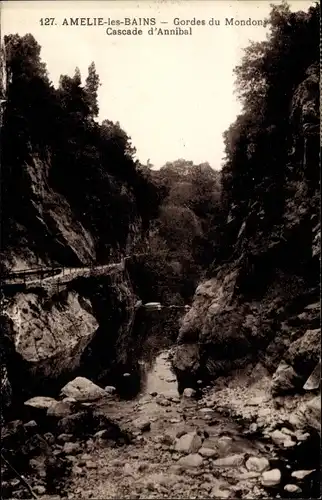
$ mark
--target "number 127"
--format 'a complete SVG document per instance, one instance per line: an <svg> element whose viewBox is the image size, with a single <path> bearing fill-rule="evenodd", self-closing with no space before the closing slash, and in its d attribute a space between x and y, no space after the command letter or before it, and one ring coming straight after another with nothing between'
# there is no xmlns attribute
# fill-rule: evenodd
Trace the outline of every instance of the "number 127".
<svg viewBox="0 0 322 500"><path fill-rule="evenodd" d="M40 21L40 25L43 26L54 25L55 23L55 18L41 18Z"/></svg>

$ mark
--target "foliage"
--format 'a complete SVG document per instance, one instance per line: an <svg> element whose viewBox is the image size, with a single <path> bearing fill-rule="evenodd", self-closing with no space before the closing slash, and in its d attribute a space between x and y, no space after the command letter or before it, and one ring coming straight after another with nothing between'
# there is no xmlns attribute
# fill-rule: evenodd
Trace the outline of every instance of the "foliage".
<svg viewBox="0 0 322 500"><path fill-rule="evenodd" d="M111 248L125 249L131 225L138 223L140 218L143 222L143 230L148 230L151 217L156 215L158 207L158 194L149 177L145 175L134 158L135 151L128 136L119 124L106 119L102 124L97 124L99 77L92 62L83 86L80 71L76 68L74 76L61 75L57 90L49 80L46 68L40 57L41 48L31 34L23 36L11 35L5 37L8 102L4 112L2 132L2 165L4 246L15 245L15 226L26 225L32 234L30 195L24 170L31 158L37 156L43 161L44 175L51 187L65 196L76 216L93 235L96 243L99 260L107 260Z"/></svg>
<svg viewBox="0 0 322 500"><path fill-rule="evenodd" d="M195 165L190 161L180 159L173 162L168 162L158 171L150 170L150 174L157 188L160 206L159 215L152 225L150 232L150 251L146 258L140 260L139 269L135 276L135 281L140 290L140 296L146 296L146 286L149 282L148 288L154 299L167 303L182 303L190 301L203 272L212 259L212 250L214 243L209 240L210 230L215 237L212 226L220 211L220 195L219 174L207 164Z"/></svg>
<svg viewBox="0 0 322 500"><path fill-rule="evenodd" d="M319 6L312 7L306 12L292 12L286 2L278 6L273 4L268 21L270 30L266 40L262 42L252 42L245 50L242 62L235 68L237 91L242 104L242 112L224 134L226 157L222 173L222 207L228 221L222 229L219 260L227 257L234 251L234 243L243 220L249 212L254 203L259 203L263 211L263 217L270 228L280 221L284 208L286 191L285 186L289 181L290 152L294 144L294 129L290 120L294 92L307 76L306 72L311 65L319 61Z"/></svg>

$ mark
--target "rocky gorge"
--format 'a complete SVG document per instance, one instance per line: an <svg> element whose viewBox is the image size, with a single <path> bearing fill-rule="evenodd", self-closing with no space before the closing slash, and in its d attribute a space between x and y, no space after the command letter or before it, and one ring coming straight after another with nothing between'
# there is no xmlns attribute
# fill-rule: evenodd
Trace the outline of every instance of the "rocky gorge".
<svg viewBox="0 0 322 500"><path fill-rule="evenodd" d="M57 89L53 87L39 58L40 48L32 35L9 35L1 59L8 80L0 89L7 103L1 116L3 147L2 155L3 201L2 211L0 344L1 366L1 499L37 498L47 500L91 498L319 498L321 418L320 371L320 290L319 67L312 33L316 34L317 8L296 15L284 6L271 8L272 39L251 47L239 71L246 109L225 135L226 161L221 172L212 175L210 164L197 166L183 160L169 164L159 177L135 160L130 139L118 124L105 120L98 125L98 76L92 64L84 86L76 69L74 77L62 76ZM175 199L183 199L183 205L175 206Z"/></svg>

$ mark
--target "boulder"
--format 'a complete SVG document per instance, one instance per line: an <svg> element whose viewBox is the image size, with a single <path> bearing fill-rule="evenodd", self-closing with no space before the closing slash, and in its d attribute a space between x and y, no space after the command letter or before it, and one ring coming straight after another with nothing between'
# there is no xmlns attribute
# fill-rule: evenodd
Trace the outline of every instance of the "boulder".
<svg viewBox="0 0 322 500"><path fill-rule="evenodd" d="M246 467L249 471L258 472L262 472L268 469L269 469L269 461L264 457L250 457L246 462Z"/></svg>
<svg viewBox="0 0 322 500"><path fill-rule="evenodd" d="M191 388L185 388L183 392L183 396L187 398L191 398L195 396L196 394L196 390L195 390Z"/></svg>
<svg viewBox="0 0 322 500"><path fill-rule="evenodd" d="M140 417L140 418L137 419L133 421L133 425L139 430L143 432L149 431L151 427L151 424L149 419Z"/></svg>
<svg viewBox="0 0 322 500"><path fill-rule="evenodd" d="M302 480L306 477L310 475L314 472L315 472L315 469L311 470L303 470L293 471L291 475L291 477L292 477L296 479L301 481Z"/></svg>
<svg viewBox="0 0 322 500"><path fill-rule="evenodd" d="M194 468L199 467L203 464L203 459L199 454L195 453L194 454L190 454L180 458L178 461L178 465L179 465L185 468Z"/></svg>
<svg viewBox="0 0 322 500"><path fill-rule="evenodd" d="M76 454L81 452L81 448L79 444L77 443L70 442L66 442L63 447L63 452L67 455L71 455Z"/></svg>
<svg viewBox="0 0 322 500"><path fill-rule="evenodd" d="M289 493L294 494L298 494L302 492L302 490L299 486L292 484L288 484L284 486L284 490Z"/></svg>
<svg viewBox="0 0 322 500"><path fill-rule="evenodd" d="M181 344L176 347L172 360L172 364L173 370L176 375L178 383L178 390L181 395L185 388L189 388L194 385L196 380L198 379L197 374L200 367L199 352L199 347L195 344Z"/></svg>
<svg viewBox="0 0 322 500"><path fill-rule="evenodd" d="M112 394L111 395L116 393L116 388L113 386L106 386L104 389L108 394Z"/></svg>
<svg viewBox="0 0 322 500"><path fill-rule="evenodd" d="M298 339L291 344L288 350L285 354L285 361L294 368L296 372L306 379L308 378L319 361L320 357L321 343L321 332L320 327L316 329L311 329L306 331L303 336Z"/></svg>
<svg viewBox="0 0 322 500"><path fill-rule="evenodd" d="M303 387L303 377L299 376L295 371L293 367L289 365L282 361L279 365L277 369L272 378L271 389L273 396L279 396L289 394Z"/></svg>
<svg viewBox="0 0 322 500"><path fill-rule="evenodd" d="M218 454L216 450L211 448L201 447L198 452L201 456L209 458L213 458L214 456L218 456Z"/></svg>
<svg viewBox="0 0 322 500"><path fill-rule="evenodd" d="M30 421L25 423L24 426L24 427L27 431L31 431L31 432L35 431L38 426L35 420L30 420Z"/></svg>
<svg viewBox="0 0 322 500"><path fill-rule="evenodd" d="M98 326L98 322L85 305L82 297L74 291L63 291L53 297L46 297L45 306L43 297L33 293L17 293L6 309L7 322L6 327L8 337L14 341L14 348L18 362L16 370L21 370L23 377L21 381L24 389L24 377L29 386L32 382L36 388L41 380L56 380L61 376L74 371L79 367L81 358L86 348L93 338Z"/></svg>
<svg viewBox="0 0 322 500"><path fill-rule="evenodd" d="M43 419L46 415L49 409L54 406L58 403L54 398L43 396L38 396L30 399L24 402L24 405L27 411L28 417L37 421L39 419Z"/></svg>
<svg viewBox="0 0 322 500"><path fill-rule="evenodd" d="M273 442L278 446L282 448L286 448L296 444L291 438L291 436L278 430L274 430L270 435Z"/></svg>
<svg viewBox="0 0 322 500"><path fill-rule="evenodd" d="M279 484L281 480L281 473L279 469L271 469L271 470L263 472L261 480L263 486L266 487L273 487Z"/></svg>
<svg viewBox="0 0 322 500"><path fill-rule="evenodd" d="M47 411L47 415L48 417L59 418L63 418L68 416L72 414L75 410L75 403L66 401L59 401L49 407Z"/></svg>
<svg viewBox="0 0 322 500"><path fill-rule="evenodd" d="M192 453L196 453L201 447L202 445L202 441L200 436L195 432L193 432L185 434L178 439L177 440L175 444L175 451L188 454Z"/></svg>
<svg viewBox="0 0 322 500"><path fill-rule="evenodd" d="M107 394L104 389L103 389L84 377L76 377L75 379L64 386L61 391L61 395L74 398L76 401L85 402L92 401L96 401L103 398L106 398Z"/></svg>

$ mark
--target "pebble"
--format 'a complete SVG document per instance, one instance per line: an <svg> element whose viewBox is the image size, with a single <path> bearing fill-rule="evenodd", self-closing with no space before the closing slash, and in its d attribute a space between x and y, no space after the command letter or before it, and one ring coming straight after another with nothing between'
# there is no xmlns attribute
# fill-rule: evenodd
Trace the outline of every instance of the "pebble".
<svg viewBox="0 0 322 500"><path fill-rule="evenodd" d="M227 489L224 488L224 484L218 481L218 484L217 484L212 488L211 493L211 497L213 498L226 499L231 498L231 492Z"/></svg>
<svg viewBox="0 0 322 500"><path fill-rule="evenodd" d="M207 407L199 409L199 412L202 413L206 414L210 414L214 412L212 408Z"/></svg>
<svg viewBox="0 0 322 500"><path fill-rule="evenodd" d="M211 458L219 454L217 452L216 450L211 448L201 447L198 452L201 456Z"/></svg>
<svg viewBox="0 0 322 500"><path fill-rule="evenodd" d="M46 488L44 486L40 485L36 486L34 486L33 489L36 494L43 495L46 493Z"/></svg>
<svg viewBox="0 0 322 500"><path fill-rule="evenodd" d="M185 388L183 392L183 396L189 398L194 397L196 395L196 391L194 389L190 388Z"/></svg>
<svg viewBox="0 0 322 500"><path fill-rule="evenodd" d="M96 469L98 467L97 463L96 463L91 460L88 461L87 460L85 465L87 469Z"/></svg>
<svg viewBox="0 0 322 500"><path fill-rule="evenodd" d="M279 484L281 480L281 473L279 469L272 469L270 470L262 473L262 485L265 487L271 487Z"/></svg>
<svg viewBox="0 0 322 500"><path fill-rule="evenodd" d="M75 465L72 470L75 475L83 475L84 473L83 469L80 467L76 465Z"/></svg>
<svg viewBox="0 0 322 500"><path fill-rule="evenodd" d="M302 489L296 485L292 484L287 484L286 486L285 484L284 490L288 492L289 493L301 493L302 491Z"/></svg>
<svg viewBox="0 0 322 500"><path fill-rule="evenodd" d="M64 444L63 451L66 455L70 455L78 453L81 451L81 448L79 444L77 443L67 442Z"/></svg>
<svg viewBox="0 0 322 500"><path fill-rule="evenodd" d="M260 476L260 474L259 472L247 471L249 472L245 472L237 476L240 481L252 479L254 479Z"/></svg>
<svg viewBox="0 0 322 500"><path fill-rule="evenodd" d="M244 461L245 454L235 454L223 458L219 458L219 459L213 461L213 465L219 467L238 467L242 465Z"/></svg>
<svg viewBox="0 0 322 500"><path fill-rule="evenodd" d="M109 394L115 394L116 392L116 388L113 386L107 386L103 389Z"/></svg>
<svg viewBox="0 0 322 500"><path fill-rule="evenodd" d="M150 420L149 420L145 418L139 418L133 421L133 425L138 429L143 432L149 431L151 427L151 425Z"/></svg>
<svg viewBox="0 0 322 500"><path fill-rule="evenodd" d="M37 424L35 420L32 420L24 424L24 428L27 429L33 429L37 427Z"/></svg>
<svg viewBox="0 0 322 500"><path fill-rule="evenodd" d="M262 457L261 458L255 457L250 457L246 462L246 468L250 471L258 472L262 472L268 469L269 469L269 462L266 458Z"/></svg>
<svg viewBox="0 0 322 500"><path fill-rule="evenodd" d="M283 447L281 446L286 447L288 448L296 445L296 442L292 441L292 440L289 435L282 432L278 430L276 430L271 433L271 438L274 443L278 446Z"/></svg>
<svg viewBox="0 0 322 500"><path fill-rule="evenodd" d="M203 458L199 454L195 453L194 454L190 454L179 459L178 462L179 465L185 468L189 468L200 467L203 462Z"/></svg>
<svg viewBox="0 0 322 500"><path fill-rule="evenodd" d="M300 480L304 479L307 476L316 471L315 470L315 469L311 470L303 470L293 471L291 475L293 477Z"/></svg>
<svg viewBox="0 0 322 500"><path fill-rule="evenodd" d="M297 445L297 443L291 440L288 440L284 442L284 446L285 448L289 448L293 447Z"/></svg>
<svg viewBox="0 0 322 500"><path fill-rule="evenodd" d="M61 434L57 437L57 441L62 442L62 443L69 442L71 441L73 437L72 434L68 434L64 433L62 434Z"/></svg>
<svg viewBox="0 0 322 500"><path fill-rule="evenodd" d="M300 441L306 441L309 437L310 439L310 434L306 432L306 433L297 432L296 435L297 440Z"/></svg>

